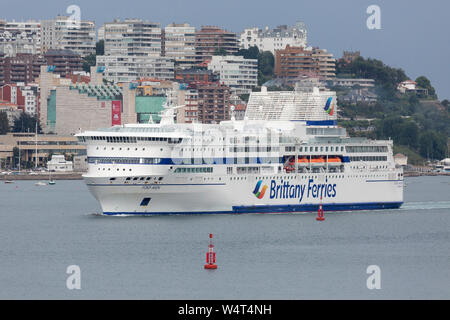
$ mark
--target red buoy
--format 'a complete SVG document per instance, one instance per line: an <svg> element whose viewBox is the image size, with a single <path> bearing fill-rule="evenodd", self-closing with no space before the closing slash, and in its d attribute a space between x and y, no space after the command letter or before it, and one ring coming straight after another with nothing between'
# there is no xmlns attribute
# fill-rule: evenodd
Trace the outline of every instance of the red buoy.
<svg viewBox="0 0 450 320"><path fill-rule="evenodd" d="M323 215L323 208L322 203L322 199L321 197L321 201L319 206L318 215L316 218L317 221L324 221L325 219Z"/></svg>
<svg viewBox="0 0 450 320"><path fill-rule="evenodd" d="M215 263L215 257L214 246L212 242L213 234L209 234L210 242L209 246L208 247L208 251L206 255L206 263L204 266L205 269L217 269L217 265Z"/></svg>

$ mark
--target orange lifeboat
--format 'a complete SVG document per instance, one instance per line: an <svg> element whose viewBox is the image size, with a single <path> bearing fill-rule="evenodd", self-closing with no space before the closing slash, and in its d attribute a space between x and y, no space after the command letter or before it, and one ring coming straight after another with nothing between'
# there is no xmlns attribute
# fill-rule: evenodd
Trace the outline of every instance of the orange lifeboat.
<svg viewBox="0 0 450 320"><path fill-rule="evenodd" d="M310 162L309 161L306 157L301 157L303 158L298 158L297 161L299 165L306 165Z"/></svg>
<svg viewBox="0 0 450 320"><path fill-rule="evenodd" d="M320 158L315 158L311 159L311 164L315 166L321 166L325 164L325 158L324 160L321 156Z"/></svg>
<svg viewBox="0 0 450 320"><path fill-rule="evenodd" d="M333 166L334 165L340 165L342 161L341 160L339 157L332 157L327 159L329 160L327 161L329 165Z"/></svg>

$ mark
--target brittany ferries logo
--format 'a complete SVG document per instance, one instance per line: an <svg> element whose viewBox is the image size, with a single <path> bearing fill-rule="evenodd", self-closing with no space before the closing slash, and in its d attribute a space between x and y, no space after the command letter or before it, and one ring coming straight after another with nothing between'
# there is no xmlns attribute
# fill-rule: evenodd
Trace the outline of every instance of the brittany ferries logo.
<svg viewBox="0 0 450 320"><path fill-rule="evenodd" d="M334 112L335 103L333 101L333 97L329 97L326 102L324 109L328 114L328 115L332 116Z"/></svg>
<svg viewBox="0 0 450 320"><path fill-rule="evenodd" d="M332 198L336 197L337 191L337 184L328 183L327 177L323 183L315 183L313 179L309 179L306 183L300 184L293 184L289 181L282 181L271 180L270 184L269 195L269 199L297 199L301 203L303 199L320 198ZM268 184L261 187L263 181L259 180L256 185L253 194L259 199L263 198L268 188Z"/></svg>
<svg viewBox="0 0 450 320"><path fill-rule="evenodd" d="M260 189L261 185L263 181L261 180L260 179L257 183L253 192L258 199L264 198L263 197L268 187L269 186L265 185L263 186L261 192Z"/></svg>

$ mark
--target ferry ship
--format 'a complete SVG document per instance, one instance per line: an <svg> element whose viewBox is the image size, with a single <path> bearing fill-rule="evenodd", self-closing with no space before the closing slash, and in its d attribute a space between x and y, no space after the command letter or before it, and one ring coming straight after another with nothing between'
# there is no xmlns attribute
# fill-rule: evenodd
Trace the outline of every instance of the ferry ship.
<svg viewBox="0 0 450 320"><path fill-rule="evenodd" d="M403 171L394 165L392 140L373 140L349 137L345 129L337 125L337 108L335 91L320 91L317 87L297 88L293 91L273 92L262 87L261 92L251 92L244 119L236 121L232 112L231 120L213 124L194 124L175 123L175 108L168 107L164 110L159 124L126 124L77 134L79 141L87 146L88 171L82 176L90 191L99 202L105 215L118 215L245 213L283 213L317 211L320 205L327 211L388 209L399 208L403 202Z"/></svg>

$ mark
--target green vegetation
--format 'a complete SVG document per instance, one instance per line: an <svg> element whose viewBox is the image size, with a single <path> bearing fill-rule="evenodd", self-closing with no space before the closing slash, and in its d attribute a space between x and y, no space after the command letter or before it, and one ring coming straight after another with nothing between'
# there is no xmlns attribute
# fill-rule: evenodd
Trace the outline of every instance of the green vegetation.
<svg viewBox="0 0 450 320"><path fill-rule="evenodd" d="M37 126L38 133L42 133L41 127L39 122L37 118L29 115L25 113L22 113L18 118L14 120L14 124L12 130L12 132L35 132L36 128L36 121L38 128Z"/></svg>
<svg viewBox="0 0 450 320"><path fill-rule="evenodd" d="M227 53L226 49L225 49L221 47L217 48L216 48L213 54L215 56L226 56L227 54Z"/></svg>
<svg viewBox="0 0 450 320"><path fill-rule="evenodd" d="M427 89L428 91L428 96L431 98L435 99L437 98L435 90L431 85L431 82L424 76L419 76L415 81L420 88Z"/></svg>
<svg viewBox="0 0 450 320"><path fill-rule="evenodd" d="M403 70L390 67L378 60L359 58L350 63L345 63L342 59L337 62L337 77L370 78L375 80L375 91L378 95L378 101L373 104L361 103L353 104L339 103L340 116L351 120L339 122L342 126L346 127L351 135L367 137L377 139L393 139L396 151L400 152L410 157L411 163L418 163L424 159L443 159L447 153L447 142L450 135L450 103L447 99L441 102L435 100L436 93L429 80L424 76L418 77L416 81L419 87L428 90L428 96L419 96L415 93L409 93L401 94L396 88L399 83L409 79ZM344 93L341 88L336 87L338 95ZM360 119L368 119L364 123ZM371 126L371 130L366 129Z"/></svg>
<svg viewBox="0 0 450 320"><path fill-rule="evenodd" d="M9 124L6 112L0 112L0 135L4 135L9 132Z"/></svg>
<svg viewBox="0 0 450 320"><path fill-rule="evenodd" d="M96 55L104 55L104 40L101 40L96 43Z"/></svg>
<svg viewBox="0 0 450 320"><path fill-rule="evenodd" d="M99 55L104 55L104 42L105 41L101 40L96 43L96 52L95 54L93 53L82 58L82 67L83 71L90 73L90 67L96 65L96 56Z"/></svg>
<svg viewBox="0 0 450 320"><path fill-rule="evenodd" d="M241 49L234 55L240 55L247 59L258 59L258 85L260 86L264 83L274 78L274 67L275 59L273 54L269 51L261 51L255 46L248 49Z"/></svg>

